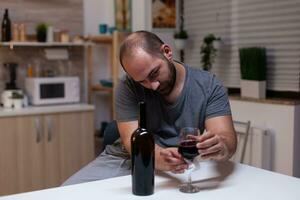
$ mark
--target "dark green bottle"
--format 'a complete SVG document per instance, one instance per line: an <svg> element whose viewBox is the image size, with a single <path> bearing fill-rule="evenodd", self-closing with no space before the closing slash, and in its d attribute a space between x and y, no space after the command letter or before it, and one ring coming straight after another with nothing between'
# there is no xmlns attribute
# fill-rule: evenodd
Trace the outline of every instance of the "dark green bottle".
<svg viewBox="0 0 300 200"><path fill-rule="evenodd" d="M131 146L132 168L132 190L133 194L141 196L145 196L150 195L154 193L154 164L155 160L154 159L155 153L154 151L155 147L154 138L152 134L147 131L146 126L146 102L140 102L139 105L140 111L139 122L139 126L134 132L131 137Z"/></svg>
<svg viewBox="0 0 300 200"><path fill-rule="evenodd" d="M11 41L12 36L11 35L11 23L9 18L8 9L5 9L5 11L2 22L1 37L1 41L3 42L7 42Z"/></svg>

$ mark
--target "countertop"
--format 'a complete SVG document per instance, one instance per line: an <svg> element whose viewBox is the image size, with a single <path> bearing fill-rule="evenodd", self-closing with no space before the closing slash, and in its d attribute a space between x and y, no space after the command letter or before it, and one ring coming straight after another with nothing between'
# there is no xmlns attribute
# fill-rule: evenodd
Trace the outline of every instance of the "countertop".
<svg viewBox="0 0 300 200"><path fill-rule="evenodd" d="M94 106L93 105L85 104L63 104L65 105L61 105L41 106L29 106L24 108L18 109L5 108L1 107L0 110L0 117L10 117L27 115L46 114L54 113L58 113L65 112L63 113L70 112L88 111L92 111L94 110Z"/></svg>
<svg viewBox="0 0 300 200"><path fill-rule="evenodd" d="M244 101L251 102L262 103L271 104L288 105L297 106L295 105L300 105L300 100L296 99L280 98L273 98L259 99L244 97L239 96L241 95L229 95L229 99L232 100Z"/></svg>
<svg viewBox="0 0 300 200"><path fill-rule="evenodd" d="M210 161L200 162L200 167L195 171L192 172L193 182L201 188L200 192L192 194L181 193L178 189L180 184L187 180L187 172L183 174L162 173L155 176L155 191L153 195L144 197L136 196L132 195L131 180L131 175L97 181L55 188L1 197L0 200L48 200L59 199L63 200L67 199L78 200L87 199L92 200L107 199L111 200L138 199L149 199L158 200L162 199L181 200L193 200L197 199L202 200L211 199L234 200L265 200L269 199L276 200L281 200L285 199L292 200L300 200L300 179L293 177L280 174L241 164L230 162L217 163Z"/></svg>

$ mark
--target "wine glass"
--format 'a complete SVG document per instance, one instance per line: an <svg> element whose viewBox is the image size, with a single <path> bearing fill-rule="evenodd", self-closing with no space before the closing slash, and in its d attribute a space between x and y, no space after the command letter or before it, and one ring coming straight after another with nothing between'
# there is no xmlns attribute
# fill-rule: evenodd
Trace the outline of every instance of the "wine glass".
<svg viewBox="0 0 300 200"><path fill-rule="evenodd" d="M194 193L199 192L200 188L192 184L191 176L191 172L195 169L195 165L193 163L194 158L199 155L199 153L197 147L196 148L197 141L195 137L200 135L200 132L198 128L192 127L185 127L180 129L180 139L179 144L178 151L183 157L185 161L189 166L188 175L188 182L180 186L180 191L186 193Z"/></svg>

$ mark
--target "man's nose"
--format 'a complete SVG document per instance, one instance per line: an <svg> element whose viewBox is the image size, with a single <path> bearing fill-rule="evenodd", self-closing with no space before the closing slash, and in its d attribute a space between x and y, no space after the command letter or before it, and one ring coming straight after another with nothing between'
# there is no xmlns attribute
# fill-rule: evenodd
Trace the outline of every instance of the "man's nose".
<svg viewBox="0 0 300 200"><path fill-rule="evenodd" d="M144 83L144 87L149 88L147 89L155 90L153 91L157 90L158 86L159 88L160 82L158 81L150 81L148 79L146 83Z"/></svg>
<svg viewBox="0 0 300 200"><path fill-rule="evenodd" d="M156 91L160 84L160 82L158 81L152 81L154 82L150 82L151 89L155 91Z"/></svg>

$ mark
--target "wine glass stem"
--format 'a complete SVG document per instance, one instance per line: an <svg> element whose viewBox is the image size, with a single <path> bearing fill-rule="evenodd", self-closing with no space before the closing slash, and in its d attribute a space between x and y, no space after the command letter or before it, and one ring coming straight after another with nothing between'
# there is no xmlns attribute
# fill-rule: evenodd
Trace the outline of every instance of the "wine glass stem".
<svg viewBox="0 0 300 200"><path fill-rule="evenodd" d="M188 186L191 186L191 170L188 175Z"/></svg>

